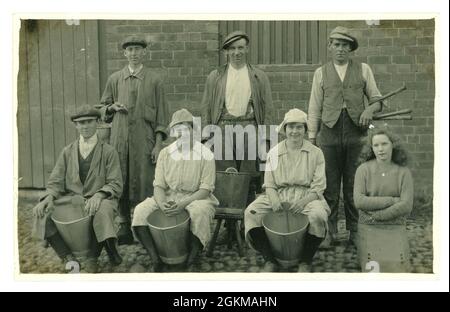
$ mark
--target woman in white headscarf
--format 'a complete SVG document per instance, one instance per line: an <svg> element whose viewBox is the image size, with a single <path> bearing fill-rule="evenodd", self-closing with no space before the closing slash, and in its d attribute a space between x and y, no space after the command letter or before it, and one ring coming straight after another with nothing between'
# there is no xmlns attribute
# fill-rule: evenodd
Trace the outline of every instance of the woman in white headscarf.
<svg viewBox="0 0 450 312"><path fill-rule="evenodd" d="M306 236L303 255L298 268L299 272L310 272L312 260L314 255L327 232L327 221L330 210L322 195L326 187L325 166L323 153L320 149L304 139L307 132L307 114L298 109L291 109L285 116L283 121L278 128L279 132L286 135L286 139L269 151L267 161L263 188L265 189L265 193L248 206L245 212L245 227L246 239L250 246L262 253L266 262L264 271L273 271L276 267L276 262L272 253L268 239L262 226L262 218L271 211L278 211L282 209L282 201L290 204L289 210L294 213L301 213L307 215L310 223L308 232Z"/></svg>

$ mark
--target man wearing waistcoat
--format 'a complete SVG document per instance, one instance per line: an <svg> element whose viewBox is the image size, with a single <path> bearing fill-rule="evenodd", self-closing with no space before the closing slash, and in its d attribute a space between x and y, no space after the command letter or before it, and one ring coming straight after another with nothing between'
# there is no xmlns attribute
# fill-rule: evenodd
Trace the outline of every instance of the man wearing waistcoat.
<svg viewBox="0 0 450 312"><path fill-rule="evenodd" d="M233 159L216 160L216 167L217 171L223 171L229 167L235 167L238 171L251 173L256 179L260 179L258 160L247 156L248 146L255 147L258 156L259 141L257 137L246 137L244 144L238 145L235 139L233 145L225 136L225 126L233 126L240 125L244 127L251 125L255 126L256 134L258 125L272 125L272 100L271 89L268 77L263 71L248 63L247 58L249 51L249 37L244 31L236 31L227 35L222 44L222 48L228 60L226 64L214 70L208 75L202 101L203 112L202 125L218 125L222 131L223 141L222 150L224 156L226 148L233 151ZM239 159L238 154L244 151L244 159ZM250 197L249 202L254 199Z"/></svg>
<svg viewBox="0 0 450 312"><path fill-rule="evenodd" d="M350 242L355 243L357 229L358 213L354 205L353 196L354 177L357 166L357 162L362 146L361 140L365 135L374 113L382 110L382 102L377 102L367 107L363 104L366 98L371 101L381 96L370 68L367 64L354 61L350 57L350 53L358 48L358 40L344 27L338 26L330 32L328 47L332 60L315 71L309 104L308 119L309 138L312 143L320 146L325 156L327 185L324 195L331 209L331 214L329 218L329 238L328 242L332 243L336 240L338 211L342 180L346 226L350 233Z"/></svg>

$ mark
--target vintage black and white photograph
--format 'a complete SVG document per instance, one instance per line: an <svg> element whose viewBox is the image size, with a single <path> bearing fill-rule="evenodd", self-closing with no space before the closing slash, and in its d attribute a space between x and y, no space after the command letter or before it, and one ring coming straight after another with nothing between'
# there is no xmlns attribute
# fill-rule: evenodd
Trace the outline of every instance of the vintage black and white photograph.
<svg viewBox="0 0 450 312"><path fill-rule="evenodd" d="M435 18L343 19L337 14L335 18L245 19L105 19L20 18L17 88L17 218L18 270L20 274L121 273L163 274L168 273L304 273L409 273L418 276L434 273L433 216L435 117Z"/></svg>

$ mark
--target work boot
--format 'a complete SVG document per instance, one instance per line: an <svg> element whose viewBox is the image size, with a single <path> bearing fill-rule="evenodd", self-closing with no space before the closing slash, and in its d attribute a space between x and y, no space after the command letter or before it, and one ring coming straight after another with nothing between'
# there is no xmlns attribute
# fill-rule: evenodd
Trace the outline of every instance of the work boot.
<svg viewBox="0 0 450 312"><path fill-rule="evenodd" d="M105 248L107 252L111 265L116 266L120 265L122 262L122 258L118 252L116 246L116 239L114 238L110 238L105 240Z"/></svg>
<svg viewBox="0 0 450 312"><path fill-rule="evenodd" d="M159 256L156 251L150 231L148 227L149 226L136 226L134 227L133 228L136 235L136 236L147 252L153 264L158 264L162 262Z"/></svg>
<svg viewBox="0 0 450 312"><path fill-rule="evenodd" d="M134 243L133 233L132 233L130 224L127 222L123 222L125 223L120 223L119 227L119 231L117 232L118 240L118 245L129 245Z"/></svg>
<svg viewBox="0 0 450 312"><path fill-rule="evenodd" d="M301 259L301 263L306 263L311 264L314 256L316 252L321 244L323 240L323 238L317 237L317 236L306 233L305 239L304 242L304 246L303 253Z"/></svg>
<svg viewBox="0 0 450 312"><path fill-rule="evenodd" d="M199 253L203 248L203 246L199 239L194 235L190 233L191 236L190 241L191 242L190 247L190 251L187 259L185 264L185 268L187 271L190 267L192 270L193 264L194 262Z"/></svg>
<svg viewBox="0 0 450 312"><path fill-rule="evenodd" d="M51 236L46 238L47 241L57 254L60 259L64 262L65 258L72 254L70 249L63 239L61 235L57 232L55 234Z"/></svg>

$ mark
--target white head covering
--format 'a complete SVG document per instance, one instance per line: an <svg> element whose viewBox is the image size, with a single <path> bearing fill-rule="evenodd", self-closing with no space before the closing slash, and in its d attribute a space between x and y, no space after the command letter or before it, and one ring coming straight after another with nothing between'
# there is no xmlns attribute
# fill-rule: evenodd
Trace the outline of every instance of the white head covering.
<svg viewBox="0 0 450 312"><path fill-rule="evenodd" d="M280 125L278 126L276 130L280 133L285 134L285 129L284 129L287 123L302 123L306 124L307 122L307 114L302 111L302 110L295 108L290 110L285 114L285 115L284 119Z"/></svg>
<svg viewBox="0 0 450 312"><path fill-rule="evenodd" d="M169 129L180 123L187 122L193 123L193 116L188 110L183 108L173 113L172 118L172 119L169 125Z"/></svg>

